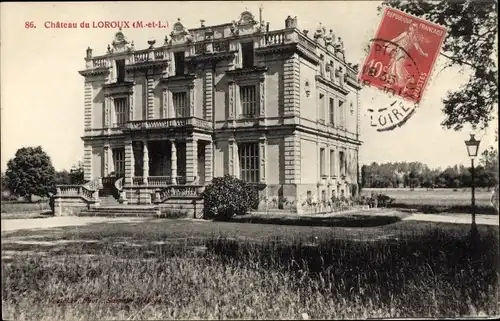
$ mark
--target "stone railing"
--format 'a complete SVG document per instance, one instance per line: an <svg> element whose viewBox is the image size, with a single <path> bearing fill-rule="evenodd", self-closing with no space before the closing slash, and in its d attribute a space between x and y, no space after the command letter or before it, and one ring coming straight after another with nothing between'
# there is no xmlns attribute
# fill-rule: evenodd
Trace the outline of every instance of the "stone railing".
<svg viewBox="0 0 500 321"><path fill-rule="evenodd" d="M157 129L176 128L189 126L203 128L207 129L211 129L213 126L211 122L206 120L194 117L189 117L187 118L180 118L158 119L147 120L129 121L124 125L124 129L133 130L153 129Z"/></svg>
<svg viewBox="0 0 500 321"><path fill-rule="evenodd" d="M140 51L138 52L134 52L133 55L133 63L138 63L145 62L149 60L149 52L147 51Z"/></svg>
<svg viewBox="0 0 500 321"><path fill-rule="evenodd" d="M132 181L133 185L142 185L144 184L144 180L142 176L136 176L132 178Z"/></svg>
<svg viewBox="0 0 500 321"><path fill-rule="evenodd" d="M146 179L148 180L148 185L151 186L165 186L172 185L173 181L171 176L150 176Z"/></svg>
<svg viewBox="0 0 500 321"><path fill-rule="evenodd" d="M155 192L155 203L163 203L169 199L176 198L202 198L202 194L204 190L205 186L199 185L178 185L174 186L170 186Z"/></svg>
<svg viewBox="0 0 500 321"><path fill-rule="evenodd" d="M87 201L94 201L98 199L98 191L89 189L83 185L56 185L56 197L74 197L81 198Z"/></svg>
<svg viewBox="0 0 500 321"><path fill-rule="evenodd" d="M100 177L98 177L84 184L84 188L85 187L90 190L100 190L98 189L102 188L102 178Z"/></svg>
<svg viewBox="0 0 500 321"><path fill-rule="evenodd" d="M286 43L287 39L287 33L290 33L290 31L279 31L275 32L271 32L266 34L265 37L265 44L268 45L280 45Z"/></svg>
<svg viewBox="0 0 500 321"><path fill-rule="evenodd" d="M167 55L164 49L160 48L161 49L155 49L154 52L154 59L157 60L163 60L167 58Z"/></svg>
<svg viewBox="0 0 500 321"><path fill-rule="evenodd" d="M97 57L92 59L92 64L93 68L104 68L108 67L107 64L107 59L103 57Z"/></svg>

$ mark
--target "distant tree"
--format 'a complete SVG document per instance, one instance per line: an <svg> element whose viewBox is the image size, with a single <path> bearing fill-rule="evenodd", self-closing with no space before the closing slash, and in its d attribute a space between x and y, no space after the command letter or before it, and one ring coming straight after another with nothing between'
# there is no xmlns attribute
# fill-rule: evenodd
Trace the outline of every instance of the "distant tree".
<svg viewBox="0 0 500 321"><path fill-rule="evenodd" d="M7 186L12 194L23 197L30 202L32 201L32 196L35 195L42 197L47 197L55 192L55 170L48 155L39 147L24 147L17 150L14 158L8 161L6 173L7 181Z"/></svg>
<svg viewBox="0 0 500 321"><path fill-rule="evenodd" d="M480 160L480 164L484 167L485 175L488 176L487 182L489 180L488 189L498 184L499 170L499 157L498 150L495 146L490 146L489 148L482 152Z"/></svg>
<svg viewBox="0 0 500 321"><path fill-rule="evenodd" d="M448 129L461 130L466 122L474 127L486 128L495 115L495 107L498 102L497 81L498 68L495 61L497 54L497 1L491 0L480 1L460 0L451 1L447 0L434 1L428 0L411 1L385 0L384 4L423 18L446 27L448 31L440 55L448 59L445 68L455 65L466 69L469 76L468 82L457 90L448 92L447 96L443 99L445 119L441 124Z"/></svg>
<svg viewBox="0 0 500 321"><path fill-rule="evenodd" d="M85 183L84 177L84 173L83 164L80 162L77 163L77 164L73 166L69 173L70 180L71 184L79 185Z"/></svg>
<svg viewBox="0 0 500 321"><path fill-rule="evenodd" d="M66 185L71 184L71 181L70 174L67 170L63 170L61 171L57 171L55 174L55 184L58 185Z"/></svg>

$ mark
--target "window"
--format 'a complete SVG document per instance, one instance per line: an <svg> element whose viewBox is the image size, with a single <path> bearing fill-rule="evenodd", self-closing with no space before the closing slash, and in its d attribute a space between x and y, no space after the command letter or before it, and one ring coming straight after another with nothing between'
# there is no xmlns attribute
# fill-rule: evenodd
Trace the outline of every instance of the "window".
<svg viewBox="0 0 500 321"><path fill-rule="evenodd" d="M324 123L325 117L325 111L324 98L324 94L319 93L319 120Z"/></svg>
<svg viewBox="0 0 500 321"><path fill-rule="evenodd" d="M326 174L326 169L325 150L326 149L322 148L320 150L320 174L321 176L325 176Z"/></svg>
<svg viewBox="0 0 500 321"><path fill-rule="evenodd" d="M174 53L175 71L175 75L184 75L185 69L185 55L184 51L180 52L176 52Z"/></svg>
<svg viewBox="0 0 500 321"><path fill-rule="evenodd" d="M256 86L241 86L240 89L241 114L242 117L249 118L254 118L257 114L257 103L256 90Z"/></svg>
<svg viewBox="0 0 500 321"><path fill-rule="evenodd" d="M332 126L335 125L335 113L334 111L335 107L334 102L334 98L330 98L329 101L329 121Z"/></svg>
<svg viewBox="0 0 500 321"><path fill-rule="evenodd" d="M189 108L187 98L187 92L174 92L172 95L173 100L173 104L176 118L189 117Z"/></svg>
<svg viewBox="0 0 500 321"><path fill-rule="evenodd" d="M259 181L259 144L257 143L241 143L238 147L239 151L240 173L240 179L248 182L255 183Z"/></svg>
<svg viewBox="0 0 500 321"><path fill-rule="evenodd" d="M242 59L242 67L245 68L252 68L254 65L254 45L253 41L251 42L241 43Z"/></svg>
<svg viewBox="0 0 500 321"><path fill-rule="evenodd" d="M113 159L116 176L120 177L124 177L125 175L125 153L124 148L119 148L117 149L113 149Z"/></svg>
<svg viewBox="0 0 500 321"><path fill-rule="evenodd" d="M340 151L339 154L339 171L340 175L345 175L345 155L343 151Z"/></svg>
<svg viewBox="0 0 500 321"><path fill-rule="evenodd" d="M335 152L334 150L330 150L330 174L333 178L334 177L336 176L335 157Z"/></svg>
<svg viewBox="0 0 500 321"><path fill-rule="evenodd" d="M123 60L117 60L115 61L117 74L117 82L119 83L123 83L125 80L125 60L121 59Z"/></svg>
<svg viewBox="0 0 500 321"><path fill-rule="evenodd" d="M344 102L339 100L339 123L340 127L344 127L345 125L345 111Z"/></svg>
<svg viewBox="0 0 500 321"><path fill-rule="evenodd" d="M127 120L128 113L127 109L127 103L128 99L126 98L115 98L114 100L115 112L115 117L116 123L115 121L114 127L119 127L125 124Z"/></svg>

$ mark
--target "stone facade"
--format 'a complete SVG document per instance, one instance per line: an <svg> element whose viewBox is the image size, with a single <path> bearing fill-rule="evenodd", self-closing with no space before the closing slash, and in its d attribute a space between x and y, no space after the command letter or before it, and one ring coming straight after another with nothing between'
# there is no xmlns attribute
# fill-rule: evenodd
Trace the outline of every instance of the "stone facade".
<svg viewBox="0 0 500 321"><path fill-rule="evenodd" d="M357 80L357 67L346 62L342 43L320 26L312 36L298 29L298 19L289 17L285 20L284 29L269 31L264 22L256 20L250 12L244 11L237 22L187 29L180 20L173 25L173 30L163 45L155 47L155 41L148 41L149 48L139 51L119 30L105 55L92 56L92 49L87 50L85 70L79 72L85 79L85 130L83 138L85 148L84 167L86 180L109 176L123 177L123 191L128 204L153 202L155 192L168 186L185 184L206 185L215 177L231 174L262 186L261 195L267 199L286 198L288 202L296 204L305 199L348 195L358 181L359 125L360 119L359 84Z"/></svg>

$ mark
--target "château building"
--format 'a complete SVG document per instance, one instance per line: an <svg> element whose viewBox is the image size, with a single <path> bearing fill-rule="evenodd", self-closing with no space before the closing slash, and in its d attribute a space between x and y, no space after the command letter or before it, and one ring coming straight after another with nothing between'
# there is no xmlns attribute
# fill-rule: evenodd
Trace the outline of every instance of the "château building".
<svg viewBox="0 0 500 321"><path fill-rule="evenodd" d="M280 30L271 31L268 24L256 19L250 12L244 11L237 21L210 26L187 29L179 19L172 27L172 31L162 45L151 39L146 49L137 49L120 29L104 55L95 56L92 49L87 49L84 70L79 72L84 78L84 162L85 180L92 181L101 178L103 183L110 182L121 191L121 201L130 204L151 204L163 189L189 185L202 186L210 183L213 178L229 174L259 185L261 195L270 198L285 198L291 202L308 198L323 199L357 193L360 116L359 92L360 86L357 77L357 67L347 63L341 39L321 26L313 32L298 29L298 20L289 16Z"/></svg>

